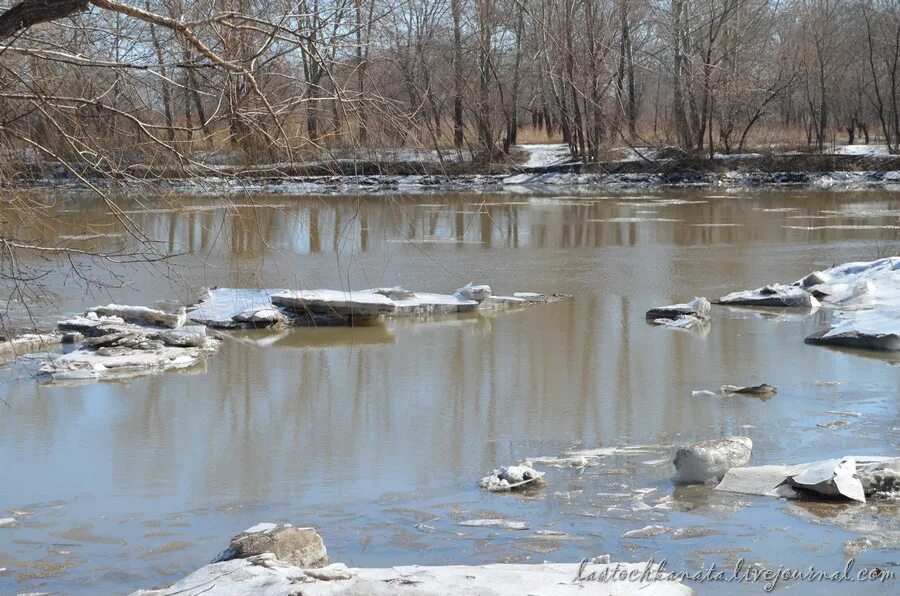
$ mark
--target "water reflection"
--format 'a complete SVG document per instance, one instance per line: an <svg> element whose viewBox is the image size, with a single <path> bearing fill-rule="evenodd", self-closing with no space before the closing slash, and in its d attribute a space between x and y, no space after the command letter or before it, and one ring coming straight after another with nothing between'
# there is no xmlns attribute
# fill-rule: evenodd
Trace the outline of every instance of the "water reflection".
<svg viewBox="0 0 900 596"><path fill-rule="evenodd" d="M801 199L791 193L769 193L762 196L661 201L655 197L560 200L545 197L515 202L494 195L426 197L431 203L423 204L422 197L391 196L367 198L256 197L252 201L221 199L212 201L189 197L167 197L160 208L140 209L127 197L118 202L143 232L171 254L185 253L206 258L216 253L233 258L261 257L276 250L302 254L384 251L384 239L399 242L449 242L478 244L484 248L589 248L651 244L686 246L764 242L831 242L849 239L899 239L900 207L896 198L888 193L805 194ZM61 243L106 250L135 247L133 239L125 240L126 229L99 200L82 197L56 200L39 226L28 225L14 213L3 225L5 230L25 231L31 241L47 244ZM379 243L370 242L373 231L379 238ZM778 206L801 203L795 207Z"/></svg>
<svg viewBox="0 0 900 596"><path fill-rule="evenodd" d="M591 200L509 199L489 195L405 198L261 198L225 206L185 196L156 213L135 212L132 217L171 253L187 252L179 261L184 288L143 273L132 274L128 287L108 292L111 300L146 303L155 298L191 298L200 285L354 287L402 284L418 290L450 291L470 280L490 283L500 290L564 291L574 294L574 300L513 312L356 328L232 333L201 375L165 374L119 383L50 387L19 381L2 384L0 444L6 481L0 489L0 508L61 500L63 521L23 529L33 544L48 544L48 532L95 523L94 534L128 539L128 554L108 543L78 543L85 560L115 561L138 575L105 579L127 588L168 582L141 557L159 544L120 520L163 518L193 547L153 561L204 563L238 527L268 518L323 524L330 550L341 560L378 564L496 558L522 552L484 549L481 535L448 541L445 534L409 534L411 525L388 509L420 506L441 516L467 502L525 517L535 525L559 523L584 541L560 550L558 560L576 560L622 524L593 505L597 492L615 492L617 482L647 482L672 495L666 469L647 475L639 463L625 462L601 476L560 471L557 485L532 501L486 502L474 480L497 466L523 457L558 453L567 447L672 442L741 433L753 438L757 463L818 458L877 448L897 422L896 397L900 371L887 360L802 344L802 337L820 327L824 313L796 313L771 320L756 310L717 309L706 337L647 325L643 313L650 307L798 277L834 262L869 259L897 238L896 232L853 229L794 230L783 227L788 216L855 209L878 213L865 221L889 223L900 200L885 193L714 199L694 192L657 197ZM38 238L46 242L91 231L103 237L68 241L113 248L126 241L97 201L61 201ZM703 490L675 490L675 504L714 520L738 520L722 530L739 543L756 513L737 513ZM692 390L767 382L780 388L772 400L693 398ZM0 561L43 557L3 528L0 532ZM821 430L826 411L851 409L864 414L845 429ZM97 300L60 285L60 310L80 310ZM102 574L85 562L48 586L68 590L87 573ZM0 591L41 587L2 576ZM625 558L634 553L612 539L603 548ZM585 495L560 503L554 491ZM834 389L815 383L838 379L848 383ZM764 540L764 549L779 544L780 535ZM679 222L636 221L644 216Z"/></svg>

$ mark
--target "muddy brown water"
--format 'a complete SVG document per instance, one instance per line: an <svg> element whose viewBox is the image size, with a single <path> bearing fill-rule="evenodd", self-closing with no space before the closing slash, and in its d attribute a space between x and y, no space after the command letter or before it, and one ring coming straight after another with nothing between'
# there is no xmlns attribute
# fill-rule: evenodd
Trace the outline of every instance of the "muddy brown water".
<svg viewBox="0 0 900 596"><path fill-rule="evenodd" d="M0 592L116 593L168 584L209 561L239 530L264 520L316 526L334 560L357 566L545 561L572 562L608 552L614 560L666 559L670 571L733 566L740 558L765 566L840 570L851 553L858 565L900 571L900 517L891 506L814 505L715 493L707 487L674 487L668 460L673 444L737 434L753 438L755 464L803 461L850 454L900 453L900 357L810 346L802 342L828 315L715 307L708 336L649 326L643 316L649 307L799 278L813 269L895 253L900 246L900 198L890 193L794 193L730 194L679 192L568 197L487 194L356 197L172 197L142 200L154 213L123 199L126 212L153 240L156 253L180 255L150 268L82 262L81 273L115 287L82 287L64 265L40 262L54 304L31 308L41 322L106 302L192 301L204 286L360 288L395 284L426 291L452 291L469 281L491 284L497 291L568 292L574 299L521 311L361 328L234 333L205 367L118 382L46 387L29 378L35 363L0 369L0 488L0 517L15 517L15 524L0 527ZM85 249L134 251L139 247L100 201L83 196L47 198L46 216L36 226L7 217L3 223L40 240ZM547 471L548 487L524 495L480 492L475 483L496 466L576 448L631 447L584 469L538 466ZM765 382L779 387L773 399L691 397L694 390ZM694 583L699 593L762 593L762 584ZM529 530L460 526L460 521L494 518L526 522ZM647 539L621 536L652 524L673 529ZM889 587L844 583L841 593L869 593ZM832 585L807 584L802 593L830 593ZM10 315L20 321L25 310L13 303Z"/></svg>

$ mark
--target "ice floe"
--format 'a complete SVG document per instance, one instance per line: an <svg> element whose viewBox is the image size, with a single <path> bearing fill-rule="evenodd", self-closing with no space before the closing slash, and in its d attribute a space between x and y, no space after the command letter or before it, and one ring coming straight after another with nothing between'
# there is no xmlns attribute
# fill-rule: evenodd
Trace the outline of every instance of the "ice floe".
<svg viewBox="0 0 900 596"><path fill-rule="evenodd" d="M708 326L710 317L709 315L711 307L710 303L705 297L695 297L691 302L651 308L646 314L646 319L652 324L684 329L698 329Z"/></svg>
<svg viewBox="0 0 900 596"><path fill-rule="evenodd" d="M350 291L338 290L301 290L216 288L207 291L206 296L189 310L188 316L191 320L211 327L225 329L259 327L282 325L301 326L340 325L364 323L395 317L422 317L479 311L506 310L567 299L568 295L518 292L510 296L493 296L491 286L470 283L451 294L416 292L400 287L367 289Z"/></svg>
<svg viewBox="0 0 900 596"><path fill-rule="evenodd" d="M488 518L490 519L479 519L465 520L458 523L458 525L466 527L473 527L496 528L520 531L528 530L530 527L526 522L522 521Z"/></svg>
<svg viewBox="0 0 900 596"><path fill-rule="evenodd" d="M818 306L818 301L805 289L793 286L780 284L773 284L752 290L734 292L721 297L716 302L717 304L751 306L801 307L809 308Z"/></svg>
<svg viewBox="0 0 900 596"><path fill-rule="evenodd" d="M206 296L188 311L183 306L172 312L145 307L112 304L89 308L84 314L57 322L58 333L20 336L9 340L0 339L0 363L27 356L38 350L50 351L39 364L37 378L46 382L122 379L164 370L192 368L217 350L221 340L207 333L207 328L240 329L267 327L354 325L395 317L425 317L482 311L486 313L517 309L567 299L568 295L519 292L506 296L494 296L490 286L469 283L452 294L417 293L401 287L379 288L356 291L330 290L299 290L215 288L207 291ZM268 337L258 345L273 341ZM189 319L194 325L184 326ZM248 337L237 341L253 341Z"/></svg>
<svg viewBox="0 0 900 596"><path fill-rule="evenodd" d="M842 498L864 503L868 497L883 498L895 498L900 486L900 458L877 456L847 456L840 458L795 465L771 465L751 467L736 467L729 469L716 489L721 491L768 496L795 498L802 495L815 495L828 498Z"/></svg>
<svg viewBox="0 0 900 596"><path fill-rule="evenodd" d="M100 317L118 317L127 323L146 326L156 326L172 328L178 328L186 323L186 315L183 307L173 314L161 310L140 306L132 306L109 304L109 305L89 308L86 313L86 317L93 313Z"/></svg>
<svg viewBox="0 0 900 596"><path fill-rule="evenodd" d="M749 395L761 397L771 397L777 393L777 388L771 385L763 383L755 386L746 386L724 385L721 388L721 393L726 394L732 394Z"/></svg>
<svg viewBox="0 0 900 596"><path fill-rule="evenodd" d="M173 314L144 307L110 305L88 309L84 315L60 321L57 326L62 335L59 339L74 346L64 353L51 353L43 358L39 365L36 377L41 382L56 382L122 379L165 370L191 368L216 351L220 341L208 335L204 326L197 325L184 327L185 315L183 309Z"/></svg>
<svg viewBox="0 0 900 596"><path fill-rule="evenodd" d="M27 354L43 350L58 348L62 336L52 333L33 334L25 334L7 339L0 340L0 364L14 360Z"/></svg>
<svg viewBox="0 0 900 596"><path fill-rule="evenodd" d="M676 469L675 481L682 484L703 483L712 480L718 481L731 469L736 467L745 466L749 461L752 450L752 441L746 437L730 437L722 439L711 440L679 447L676 452L673 463Z"/></svg>
<svg viewBox="0 0 900 596"><path fill-rule="evenodd" d="M60 354L54 354L42 361L38 369L38 380L46 382L123 379L160 371L191 368L216 351L220 343L217 339L207 336L205 327L199 326L168 331L163 331L124 323L117 327L105 327L109 333L84 339L74 350Z"/></svg>
<svg viewBox="0 0 900 596"><path fill-rule="evenodd" d="M864 262L852 262L811 273L790 285L774 284L759 289L732 293L719 299L718 304L757 306L804 307L825 307L831 314L830 327L806 337L807 343L895 351L900 350L900 257L895 256Z"/></svg>
<svg viewBox="0 0 900 596"><path fill-rule="evenodd" d="M809 286L808 291L815 293L824 305L835 308L830 328L807 337L808 343L900 351L900 257L891 257L869 262L855 262L827 269L817 274L819 283Z"/></svg>
<svg viewBox="0 0 900 596"><path fill-rule="evenodd" d="M723 385L718 392L707 390L698 390L692 391L692 397L703 398L715 398L727 396L750 396L759 398L764 400L773 397L777 392L777 388L771 385L763 383L759 385L746 387L745 386Z"/></svg>
<svg viewBox="0 0 900 596"><path fill-rule="evenodd" d="M524 464L516 466L510 466L502 467L493 471L490 475L486 476L479 481L479 486L491 492L502 492L514 490L531 484L538 486L544 483L543 477L546 473L537 471L531 466L531 462L525 462Z"/></svg>

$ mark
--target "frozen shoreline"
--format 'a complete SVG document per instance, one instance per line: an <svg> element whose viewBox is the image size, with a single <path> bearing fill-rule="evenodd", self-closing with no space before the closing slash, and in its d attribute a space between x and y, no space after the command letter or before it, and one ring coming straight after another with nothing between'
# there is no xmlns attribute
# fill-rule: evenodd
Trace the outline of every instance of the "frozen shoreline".
<svg viewBox="0 0 900 596"><path fill-rule="evenodd" d="M473 594L512 595L527 594L602 594L612 596L649 593L659 596L691 595L694 591L653 562L613 563L608 555L576 563L554 563L421 566L416 565L381 568L352 568L342 563L330 563L325 545L314 527L294 527L289 524L259 523L232 538L230 547L214 560L167 588L135 591L131 596L161 596L177 594L210 595L264 594L269 596L312 595L414 594L418 595Z"/></svg>
<svg viewBox="0 0 900 596"><path fill-rule="evenodd" d="M196 194L262 192L272 194L355 194L420 193L450 191L543 193L685 188L746 190L755 189L874 190L900 190L900 156L887 154L885 147L856 145L832 147L824 154L784 153L748 153L707 156L689 155L671 148L647 147L611 149L603 162L585 163L571 158L565 145L559 144L519 145L508 160L494 163L474 163L453 151L443 152L421 149L388 149L345 151L291 164L285 163L238 165L211 164L179 171L170 167L135 166L125 174L112 172L107 176L79 165L80 175L100 186L136 187ZM9 185L21 184L23 188L52 186L76 191L89 188L55 163L31 164L30 178L25 176Z"/></svg>
<svg viewBox="0 0 900 596"><path fill-rule="evenodd" d="M804 189L824 191L900 190L900 170L871 171L799 172L728 171L723 173L690 171L670 173L524 173L508 175L469 174L453 175L428 175L314 176L255 179L227 178L163 179L148 185L165 190L196 195L215 194L262 193L278 195L373 195L403 193L415 194L439 192L506 192L518 194L553 194L561 192L624 191L668 189L733 190L800 190ZM83 188L73 184L72 189Z"/></svg>
<svg viewBox="0 0 900 596"><path fill-rule="evenodd" d="M649 594L656 596L689 595L695 593L692 589L674 580L641 580L645 576L652 578L660 571L650 563L564 564L555 563L424 566L401 566L386 568L351 568L339 563L318 569L304 569L282 564L272 557L261 556L252 560L240 559L207 565L164 590L137 590L131 596L164 596L173 594L223 596L252 593L273 596L286 596L299 593L310 595L414 594L418 596L464 594L518 595L523 594L594 594L606 596Z"/></svg>

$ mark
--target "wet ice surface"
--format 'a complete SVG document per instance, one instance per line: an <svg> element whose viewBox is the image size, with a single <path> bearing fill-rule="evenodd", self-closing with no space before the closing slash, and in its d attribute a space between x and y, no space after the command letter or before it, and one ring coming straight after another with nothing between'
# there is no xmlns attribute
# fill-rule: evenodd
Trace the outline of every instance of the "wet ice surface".
<svg viewBox="0 0 900 596"><path fill-rule="evenodd" d="M354 566L549 561L570 562L609 552L614 560L668 559L670 570L747 561L839 570L848 554L858 554L859 564L897 570L900 529L896 507L883 503L814 505L672 485L674 445L733 435L749 436L755 445L750 465L813 461L832 457L900 453L897 356L803 345L802 338L825 325L827 313L714 307L708 336L671 332L645 323L648 308L799 277L837 263L870 260L900 237L890 230L784 230L789 215L825 216L853 224L855 213L894 213L900 204L891 195L721 197L683 193L661 196L593 197L504 201L502 197L428 197L425 207L401 199L391 202L293 200L291 208L250 210L260 219L229 229L232 218L210 209L184 219L168 213L141 221L163 237L174 237L173 253L189 248L211 264L181 273L196 285L234 287L349 287L408 286L452 293L463 279L495 280L502 271L505 287L569 292L575 299L500 316L448 317L422 324L395 320L377 328L230 332L203 375L163 374L122 384L57 388L37 386L22 369L1 369L0 444L4 474L0 507L0 534L0 591L116 592L171 583L209 561L238 531L264 520L317 527L333 559ZM476 482L491 469L530 459L548 482L540 489L504 494L480 490ZM110 301L140 305L171 296L158 277L135 275L134 290L100 298L70 292L60 308L67 314ZM694 398L693 390L764 383L776 385L779 393L767 401L745 396ZM628 218L647 208L682 222L596 221ZM704 585L702 592L734 593L735 585ZM185 302L197 298L197 288L175 288ZM871 593L861 586L841 585L842 593ZM263 229L271 250L254 237ZM887 225L891 216L864 220ZM738 222L743 226L692 226Z"/></svg>

